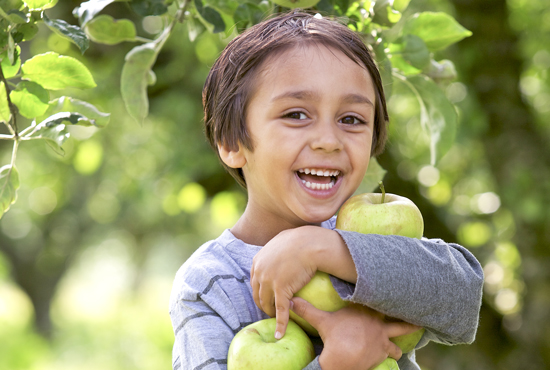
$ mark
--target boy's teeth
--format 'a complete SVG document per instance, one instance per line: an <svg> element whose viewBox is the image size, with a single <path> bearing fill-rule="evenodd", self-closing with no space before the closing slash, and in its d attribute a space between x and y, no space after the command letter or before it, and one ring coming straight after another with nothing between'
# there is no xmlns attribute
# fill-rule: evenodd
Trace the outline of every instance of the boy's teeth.
<svg viewBox="0 0 550 370"><path fill-rule="evenodd" d="M298 172L308 174L327 177L332 176L338 176L341 172L337 170L323 170L306 168L304 169L299 169Z"/></svg>
<svg viewBox="0 0 550 370"><path fill-rule="evenodd" d="M302 180L306 187L315 190L327 190L331 189L334 185L334 180L333 180L329 183L326 184L314 183L308 181Z"/></svg>

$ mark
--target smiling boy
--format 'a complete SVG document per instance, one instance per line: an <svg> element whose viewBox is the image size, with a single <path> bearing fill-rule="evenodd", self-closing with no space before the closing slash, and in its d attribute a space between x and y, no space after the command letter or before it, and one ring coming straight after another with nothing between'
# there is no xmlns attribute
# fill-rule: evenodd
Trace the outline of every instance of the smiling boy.
<svg viewBox="0 0 550 370"><path fill-rule="evenodd" d="M431 340L446 344L469 343L474 339L478 321L483 275L478 261L463 247L438 240L418 240L394 236L365 235L334 230L334 216L338 209L357 189L367 169L370 157L381 152L385 143L387 115L380 76L367 48L353 32L336 22L301 13L292 13L273 18L251 28L230 43L212 68L203 92L206 134L225 167L247 189L248 201L244 213L233 227L218 238L201 246L178 271L172 292L170 311L176 339L173 354L173 369L226 369L228 347L234 335L247 324L272 316L277 316L277 339L285 334L290 307L318 329L322 341L316 340L318 356L306 369L370 369L388 357L398 359L401 370L418 369L413 351L400 359L401 351L388 338L411 332L421 326L427 330L417 349ZM354 304L335 313L319 311L305 301L291 297L306 284L317 270L329 273L340 296ZM386 322L384 315L400 319L405 322Z"/></svg>

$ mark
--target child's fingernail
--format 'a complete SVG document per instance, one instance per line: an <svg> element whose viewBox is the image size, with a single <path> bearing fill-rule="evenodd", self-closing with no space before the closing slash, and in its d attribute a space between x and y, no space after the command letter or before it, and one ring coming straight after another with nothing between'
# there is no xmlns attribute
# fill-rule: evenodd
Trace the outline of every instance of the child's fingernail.
<svg viewBox="0 0 550 370"><path fill-rule="evenodd" d="M292 300L290 302L290 309L292 310L294 306L294 304Z"/></svg>
<svg viewBox="0 0 550 370"><path fill-rule="evenodd" d="M276 331L275 334L275 338L278 340L282 338L282 334L278 331Z"/></svg>

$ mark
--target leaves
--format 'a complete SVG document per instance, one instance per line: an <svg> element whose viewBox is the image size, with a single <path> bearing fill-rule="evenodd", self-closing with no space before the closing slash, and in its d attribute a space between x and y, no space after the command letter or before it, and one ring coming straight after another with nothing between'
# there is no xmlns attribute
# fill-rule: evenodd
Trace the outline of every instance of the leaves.
<svg viewBox="0 0 550 370"><path fill-rule="evenodd" d="M204 20L214 26L212 33L217 33L225 31L226 26L224 21L219 12L213 8L209 6L204 6L201 0L196 0L194 1L197 11Z"/></svg>
<svg viewBox="0 0 550 370"><path fill-rule="evenodd" d="M58 0L25 0L24 3L28 6L30 10L41 10L51 8L55 6L57 4Z"/></svg>
<svg viewBox="0 0 550 370"><path fill-rule="evenodd" d="M25 62L21 67L22 73L22 78L28 80L35 82L50 90L60 90L68 87L85 88L92 88L96 86L94 79L88 69L79 61L74 58L66 56L62 56L53 52L37 55Z"/></svg>
<svg viewBox="0 0 550 370"><path fill-rule="evenodd" d="M6 91L5 86L3 81L0 81L0 121L6 122L10 122L11 115L10 108L7 99Z"/></svg>
<svg viewBox="0 0 550 370"><path fill-rule="evenodd" d="M17 196L17 190L19 187L19 176L15 166L10 165L6 165L0 168L0 218L10 207L16 200Z"/></svg>
<svg viewBox="0 0 550 370"><path fill-rule="evenodd" d="M470 31L461 26L453 17L445 13L439 12L425 12L415 14L410 18L406 22L403 29L403 34L409 34L418 36L423 40L430 51L435 51L443 49L454 43L472 35Z"/></svg>
<svg viewBox="0 0 550 370"><path fill-rule="evenodd" d="M21 50L18 44L15 49L15 59L14 64L10 63L7 51L0 55L2 72L3 72L5 78L8 79L14 77L19 71L21 64L20 54Z"/></svg>
<svg viewBox="0 0 550 370"><path fill-rule="evenodd" d="M149 72L154 64L158 55L159 49L155 43L148 43L134 48L126 55L125 62L122 70L121 81L121 93L127 110L131 117L141 124L148 113L149 104L147 94L147 89L149 78Z"/></svg>
<svg viewBox="0 0 550 370"><path fill-rule="evenodd" d="M53 31L57 34L69 40L79 47L82 54L86 51L89 46L89 41L85 34L80 27L68 24L68 23L62 20L51 20L44 14L42 15L45 24Z"/></svg>
<svg viewBox="0 0 550 370"><path fill-rule="evenodd" d="M379 182L383 180L387 171L380 166L376 158L372 157L370 160L366 173L359 187L354 194L366 193L373 192L374 189L378 188Z"/></svg>
<svg viewBox="0 0 550 370"><path fill-rule="evenodd" d="M87 126L92 125L101 128L106 126L109 122L110 118L110 114L99 111L95 106L87 102L71 97L63 96L50 102L49 107L42 117L37 117L37 121L42 122L48 117L61 112L78 113L82 116L81 120L76 122L80 125ZM83 119L87 119L87 122Z"/></svg>
<svg viewBox="0 0 550 370"><path fill-rule="evenodd" d="M131 8L139 15L144 17L153 15L161 15L167 12L167 7L164 3L164 0L133 0L130 4Z"/></svg>
<svg viewBox="0 0 550 370"><path fill-rule="evenodd" d="M421 125L428 134L430 138L430 152L431 164L434 165L450 148L454 141L458 116L455 108L435 82L423 75L418 75L405 77L397 74L393 75L403 82L412 91L420 106L420 117Z"/></svg>
<svg viewBox="0 0 550 370"><path fill-rule="evenodd" d="M40 85L34 82L28 81L22 81L17 85L16 90L11 91L10 96L12 103L16 105L19 110L19 113L25 117L32 118L42 115L48 109L49 93Z"/></svg>
<svg viewBox="0 0 550 370"><path fill-rule="evenodd" d="M114 45L126 41L134 41L136 37L136 29L134 23L127 19L116 20L112 17L108 15L101 15L86 23L85 31L94 42L110 45Z"/></svg>
<svg viewBox="0 0 550 370"><path fill-rule="evenodd" d="M84 28L87 23L94 18L94 16L104 9L108 5L116 1L117 0L90 0L80 4L80 5L73 10L73 15L79 19L80 26Z"/></svg>
<svg viewBox="0 0 550 370"><path fill-rule="evenodd" d="M87 126L91 125L91 120L79 113L67 112L59 112L47 118L34 127L34 128L29 134L25 135L25 138L46 139L50 145L57 153L62 155L64 152L61 146L68 139L70 135L66 128L65 124L69 124Z"/></svg>

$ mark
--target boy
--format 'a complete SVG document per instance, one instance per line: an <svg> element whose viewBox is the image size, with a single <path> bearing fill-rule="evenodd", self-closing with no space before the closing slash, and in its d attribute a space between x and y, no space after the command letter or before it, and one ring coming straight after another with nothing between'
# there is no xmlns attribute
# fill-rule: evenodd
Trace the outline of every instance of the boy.
<svg viewBox="0 0 550 370"><path fill-rule="evenodd" d="M236 333L250 323L273 316L277 317L276 338L284 336L290 307L317 328L323 341L313 338L318 356L306 369L371 369L389 356L398 360L401 370L418 369L413 351L402 357L401 350L388 339L425 327L426 331L417 348L432 340L447 344L472 343L477 328L483 278L482 270L476 259L463 247L438 240L418 240L395 236L366 235L334 229L336 212L358 187L366 171L370 156L381 153L385 142L387 114L380 76L367 48L353 32L339 23L301 13L292 13L273 18L253 27L229 43L211 70L203 91L206 134L225 167L248 192L247 208L237 223L218 238L203 245L189 258L177 273L170 303L170 312L175 334L173 369L226 369L228 346ZM341 297L355 304L334 313L324 312L293 296L312 277L317 269L334 275L333 283ZM401 319L388 322L384 316Z"/></svg>

